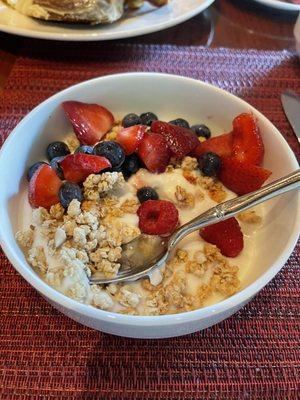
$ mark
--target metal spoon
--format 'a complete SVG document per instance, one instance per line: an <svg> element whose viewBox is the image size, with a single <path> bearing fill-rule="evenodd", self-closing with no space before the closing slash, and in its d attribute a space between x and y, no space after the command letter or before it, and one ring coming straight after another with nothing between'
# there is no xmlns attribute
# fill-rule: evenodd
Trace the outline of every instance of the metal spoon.
<svg viewBox="0 0 300 400"><path fill-rule="evenodd" d="M109 279L98 277L94 275L90 278L90 284L105 284L126 281L135 281L143 277L151 275L156 268L161 268L168 261L171 252L178 243L187 235L201 228L227 219L254 206L281 194L296 189L300 188L300 169L253 192L221 203L205 212L179 228L168 238L161 238L157 236L142 235L125 245L123 247L122 257L120 261L121 265L120 271L116 277Z"/></svg>

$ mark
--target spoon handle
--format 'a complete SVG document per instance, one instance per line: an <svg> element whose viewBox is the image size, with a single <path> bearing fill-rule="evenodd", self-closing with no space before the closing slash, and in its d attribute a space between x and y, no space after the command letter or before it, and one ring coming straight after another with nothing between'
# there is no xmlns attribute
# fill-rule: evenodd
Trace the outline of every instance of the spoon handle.
<svg viewBox="0 0 300 400"><path fill-rule="evenodd" d="M258 190L242 196L234 198L225 202L221 203L214 207L208 210L176 230L170 238L168 245L169 251L180 241L187 235L201 228L227 219L258 204L284 193L300 187L300 168L298 170L265 186Z"/></svg>

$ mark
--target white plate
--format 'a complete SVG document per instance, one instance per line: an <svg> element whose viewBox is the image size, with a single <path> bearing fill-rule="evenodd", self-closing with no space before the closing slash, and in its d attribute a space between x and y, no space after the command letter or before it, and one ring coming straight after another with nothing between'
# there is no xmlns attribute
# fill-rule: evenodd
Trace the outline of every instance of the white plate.
<svg viewBox="0 0 300 400"><path fill-rule="evenodd" d="M0 0L0 31L18 35L42 39L76 41L98 41L126 38L150 33L158 31L174 26L191 18L201 12L213 3L215 0L172 0L169 5L159 8L154 8L146 3L139 11L127 13L121 20L112 24L92 26L46 22L27 17L11 9Z"/></svg>
<svg viewBox="0 0 300 400"><path fill-rule="evenodd" d="M253 0L264 5L279 9L283 10L292 11L300 11L300 5L294 4L279 0Z"/></svg>

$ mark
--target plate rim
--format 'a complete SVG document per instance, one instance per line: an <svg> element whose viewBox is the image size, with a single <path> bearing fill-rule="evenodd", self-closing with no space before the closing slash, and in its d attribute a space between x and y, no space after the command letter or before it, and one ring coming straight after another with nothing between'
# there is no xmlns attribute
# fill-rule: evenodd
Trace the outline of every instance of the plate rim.
<svg viewBox="0 0 300 400"><path fill-rule="evenodd" d="M289 11L293 11L296 12L296 11L300 12L300 5L294 4L286 3L280 0L275 0L277 1L271 0L253 0L256 2L264 5L270 7L275 8L281 10Z"/></svg>
<svg viewBox="0 0 300 400"><path fill-rule="evenodd" d="M74 33L70 32L64 33L47 32L39 31L23 28L19 28L15 26L11 26L6 24L0 23L0 32L26 37L47 40L66 41L70 41L74 42L79 41L106 41L120 39L124 39L149 34L167 29L182 23L192 18L209 7L215 0L204 0L200 5L180 16L169 21L160 23L159 24L141 27L125 32L121 30L117 32L106 33L101 31L94 33ZM7 8L10 8L0 0L0 4Z"/></svg>

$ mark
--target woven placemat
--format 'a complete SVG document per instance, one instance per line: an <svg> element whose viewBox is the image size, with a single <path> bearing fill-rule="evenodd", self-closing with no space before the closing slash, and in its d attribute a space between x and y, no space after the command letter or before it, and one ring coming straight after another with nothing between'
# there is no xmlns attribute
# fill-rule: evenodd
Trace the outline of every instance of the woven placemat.
<svg viewBox="0 0 300 400"><path fill-rule="evenodd" d="M120 338L98 332L80 325L57 312L18 275L2 253L0 257L0 313L0 399L181 399L297 399L299 386L299 279L300 246L298 246L282 271L256 298L231 318L207 330L180 338L161 340L137 340ZM225 49L210 50L202 48L113 44L88 44L81 46L61 43L49 44L44 42L33 49L25 49L15 64L5 89L0 95L0 144L22 117L36 105L50 95L74 83L105 74L129 71L156 71L184 75L210 82L242 97L263 112L280 130L299 157L297 143L281 108L279 96L284 89L300 90L299 62L296 56L287 52L236 51Z"/></svg>

